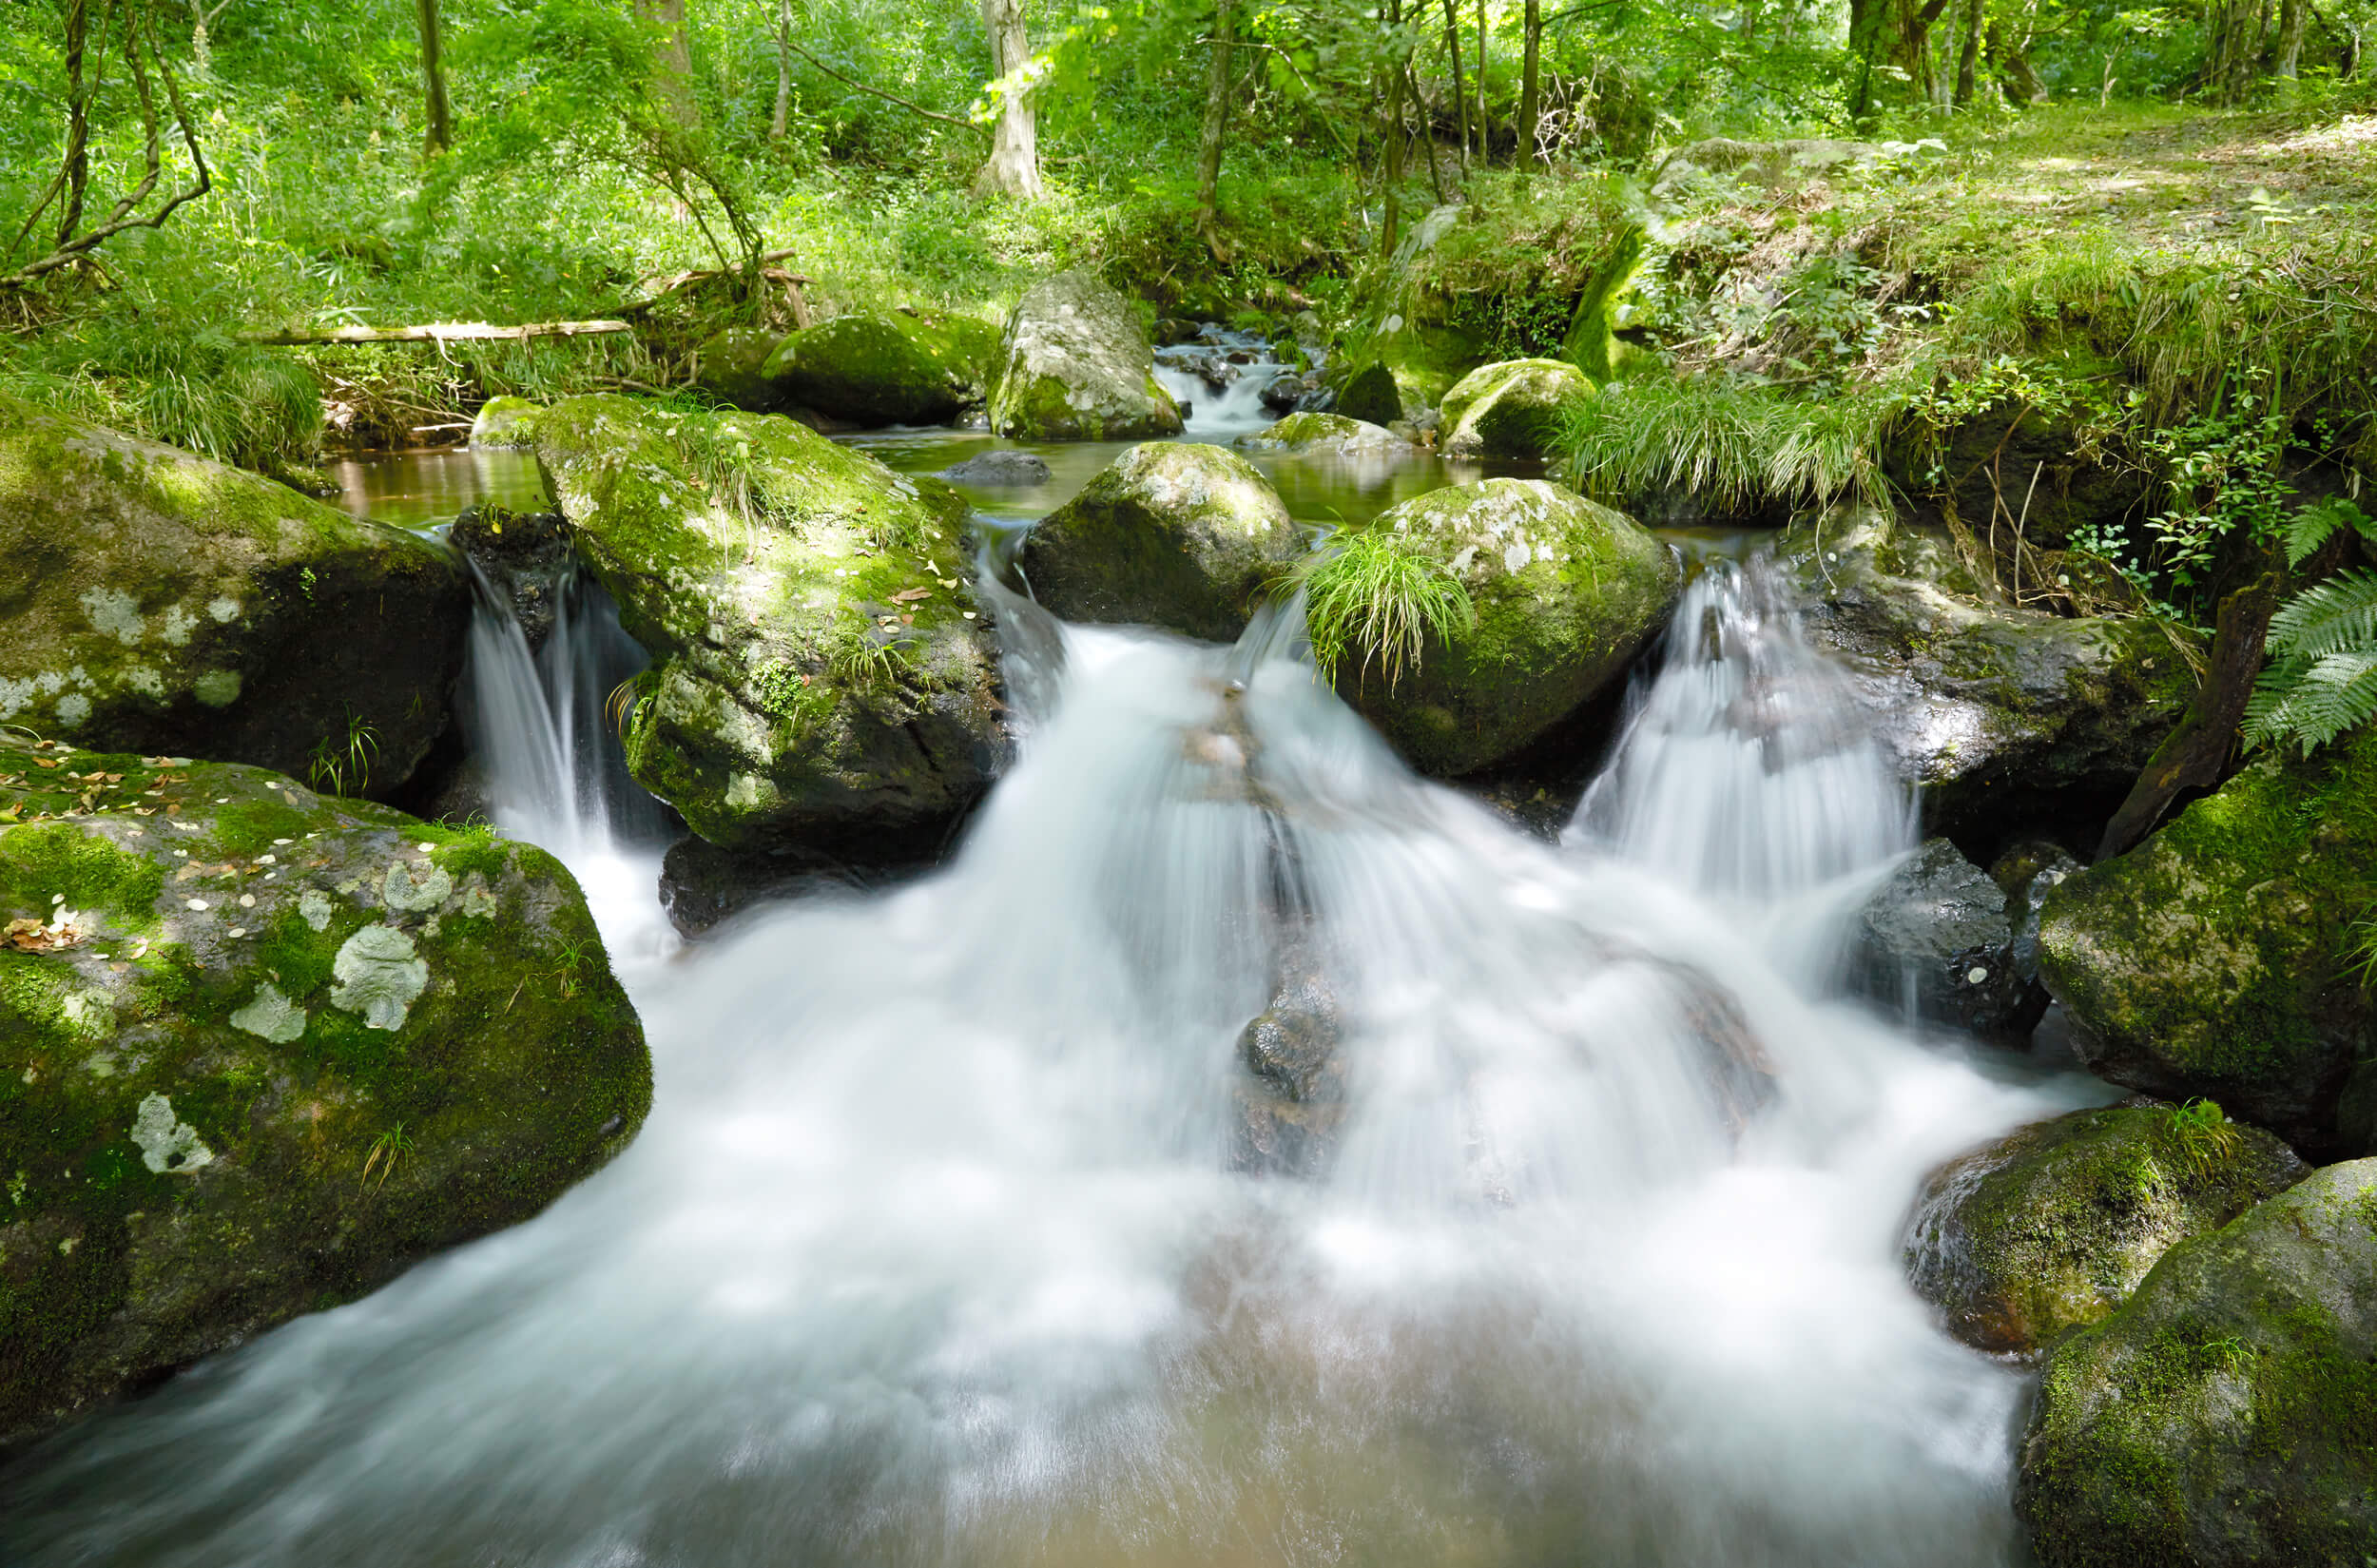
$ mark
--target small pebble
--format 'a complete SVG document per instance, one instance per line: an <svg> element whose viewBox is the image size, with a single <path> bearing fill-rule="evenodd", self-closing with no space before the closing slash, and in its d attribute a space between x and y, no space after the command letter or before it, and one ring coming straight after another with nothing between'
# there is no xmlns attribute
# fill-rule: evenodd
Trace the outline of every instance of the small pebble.
<svg viewBox="0 0 2377 1568"><path fill-rule="evenodd" d="M253 895L242 895L238 901L242 908L252 908L255 904L256 900Z"/></svg>
<svg viewBox="0 0 2377 1568"><path fill-rule="evenodd" d="M203 912L209 909L209 903L203 900L193 899L186 901L186 907L190 910L196 912Z"/></svg>
<svg viewBox="0 0 2377 1568"><path fill-rule="evenodd" d="M232 939L243 938L246 934L245 929L242 927L233 927L227 932L227 936Z"/></svg>

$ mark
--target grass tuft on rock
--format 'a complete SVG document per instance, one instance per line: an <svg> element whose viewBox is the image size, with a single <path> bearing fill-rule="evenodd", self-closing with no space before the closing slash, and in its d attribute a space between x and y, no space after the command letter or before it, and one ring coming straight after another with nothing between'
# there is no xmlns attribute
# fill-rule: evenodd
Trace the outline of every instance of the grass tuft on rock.
<svg viewBox="0 0 2377 1568"><path fill-rule="evenodd" d="M1295 574L1305 590L1307 633L1322 678L1332 683L1348 654L1359 655L1358 670L1364 676L1375 664L1392 693L1405 673L1420 668L1425 643L1432 637L1441 644L1476 626L1476 608L1465 587L1389 532L1362 531L1343 535L1334 548L1310 558Z"/></svg>

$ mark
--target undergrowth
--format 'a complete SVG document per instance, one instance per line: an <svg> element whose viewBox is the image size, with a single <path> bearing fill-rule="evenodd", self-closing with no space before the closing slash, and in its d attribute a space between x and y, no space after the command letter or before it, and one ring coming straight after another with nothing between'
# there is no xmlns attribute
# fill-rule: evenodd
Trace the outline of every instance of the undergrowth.
<svg viewBox="0 0 2377 1568"><path fill-rule="evenodd" d="M1329 549L1308 559L1295 573L1304 590L1307 633L1322 678L1334 683L1347 657L1357 657L1357 679L1364 681L1375 665L1391 694L1404 675L1420 668L1427 641L1444 642L1475 626L1476 609L1464 586L1390 532L1362 529L1342 533Z"/></svg>

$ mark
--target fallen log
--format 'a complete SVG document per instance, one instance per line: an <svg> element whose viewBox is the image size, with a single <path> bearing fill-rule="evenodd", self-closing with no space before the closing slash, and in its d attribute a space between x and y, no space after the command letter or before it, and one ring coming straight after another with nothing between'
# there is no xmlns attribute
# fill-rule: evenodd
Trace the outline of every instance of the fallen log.
<svg viewBox="0 0 2377 1568"><path fill-rule="evenodd" d="M330 328L287 328L239 334L240 341L268 346L418 341L523 340L540 337L569 337L628 333L634 329L625 320L598 319L594 320L536 322L508 325L480 322L440 322L390 327L348 326Z"/></svg>

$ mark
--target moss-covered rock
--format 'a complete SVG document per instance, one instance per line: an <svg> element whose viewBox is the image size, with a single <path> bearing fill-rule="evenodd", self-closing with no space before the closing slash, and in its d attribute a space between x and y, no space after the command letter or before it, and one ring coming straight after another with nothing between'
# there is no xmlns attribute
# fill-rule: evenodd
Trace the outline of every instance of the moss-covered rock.
<svg viewBox="0 0 2377 1568"><path fill-rule="evenodd" d="M1356 367L1336 390L1335 412L1347 419L1381 428L1404 417L1404 407L1393 371L1382 361L1373 360Z"/></svg>
<svg viewBox="0 0 2377 1568"><path fill-rule="evenodd" d="M460 668L471 609L460 562L438 543L325 506L261 477L0 397L0 553L9 564L0 610L0 723L103 748L193 755L255 764L304 777L319 747L369 754L369 792L379 796L402 784L446 723L448 693Z"/></svg>
<svg viewBox="0 0 2377 1568"><path fill-rule="evenodd" d="M363 1295L424 1254L527 1218L625 1145L647 1109L651 1074L641 1030L570 873L538 848L324 796L261 769L36 746L0 732L0 1445L291 1317Z"/></svg>
<svg viewBox="0 0 2377 1568"><path fill-rule="evenodd" d="M765 361L762 373L776 406L799 406L860 425L940 423L956 417L964 408L980 404L997 350L995 329L961 317L927 317L897 313L840 317L784 338Z"/></svg>
<svg viewBox="0 0 2377 1568"><path fill-rule="evenodd" d="M1621 677L1635 653L1661 629L1681 589L1681 572L1672 549L1624 515L1544 480L1496 479L1472 487L1449 487L1401 503L1369 526L1395 535L1399 546L1461 585L1475 609L1475 624L1445 641L1429 640L1417 666L1390 688L1378 665L1351 649L1336 661L1336 690L1366 715L1415 767L1437 775L1460 775L1512 757Z"/></svg>
<svg viewBox="0 0 2377 1568"><path fill-rule="evenodd" d="M2342 1127L2339 1106L2357 1064L2377 1055L2377 1014L2368 990L2345 969L2350 924L2377 897L2377 733L2362 731L2306 762L2263 757L2129 852L2066 878L2046 895L2039 938L2045 983L2083 1032L2077 1044L2092 1070L2115 1082L2168 1097L2206 1094L2316 1155L2366 1152L2369 1145Z"/></svg>
<svg viewBox="0 0 2377 1568"><path fill-rule="evenodd" d="M1539 459L1551 453L1565 410L1594 396L1597 388L1581 371L1564 361L1539 358L1491 363L1472 371L1444 395L1441 411L1443 450L1448 456Z"/></svg>
<svg viewBox="0 0 2377 1568"><path fill-rule="evenodd" d="M1095 477L1071 501L1033 527L1017 560L1034 595L1051 611L1071 621L1152 625L1216 641L1235 639L1271 581L1305 551L1304 537L1263 475L1241 456L1210 445L1164 442L1133 446Z"/></svg>
<svg viewBox="0 0 2377 1568"><path fill-rule="evenodd" d="M532 426L534 418L542 410L542 405L530 398L499 395L481 405L473 418L469 439L471 447L485 449L524 449L532 444Z"/></svg>
<svg viewBox="0 0 2377 1568"><path fill-rule="evenodd" d="M1000 353L1000 369L989 405L990 425L996 435L1021 439L1137 439L1179 434L1184 422L1176 403L1153 377L1153 351L1128 301L1090 272L1074 270L1041 281L1025 293L1008 321Z"/></svg>
<svg viewBox="0 0 2377 1568"><path fill-rule="evenodd" d="M673 414L613 396L558 402L538 424L537 455L551 494L574 527L580 554L619 604L623 626L655 660L636 684L624 739L631 773L710 842L735 848L833 847L848 834L936 833L985 788L1001 743L995 648L978 614L961 538L969 510L956 491L935 478L906 478L780 416Z"/></svg>
<svg viewBox="0 0 2377 1568"><path fill-rule="evenodd" d="M2377 1553L2377 1159L2327 1167L2218 1230L2174 1246L2118 1312L2061 1341L2049 1355L2020 1455L2015 1504L2046 1568L2109 1568L2170 1564L2205 1568L2361 1564Z"/></svg>
<svg viewBox="0 0 2377 1568"><path fill-rule="evenodd" d="M1240 438L1239 445L1251 451L1287 455L1364 455L1412 452L1412 443L1382 426L1341 415L1304 412L1291 414L1260 432Z"/></svg>
<svg viewBox="0 0 2377 1568"><path fill-rule="evenodd" d="M2139 616L2068 618L2016 607L1964 566L1947 533L1894 520L1877 508L1843 507L1793 526L1782 539L1783 558L1803 594L1807 636L1847 666L1877 739L1921 795L1931 830L1979 840L2019 823L2110 813L2191 698L2195 685L2189 634Z"/></svg>
<svg viewBox="0 0 2377 1568"><path fill-rule="evenodd" d="M775 412L785 401L765 371L778 347L788 339L781 331L763 327L733 326L718 332L699 344L695 356L695 387L722 405L752 412Z"/></svg>
<svg viewBox="0 0 2377 1568"><path fill-rule="evenodd" d="M2135 1102L2078 1112L2031 1126L1943 1166L1931 1176L1909 1227L1904 1255L1917 1292L1942 1309L1947 1329L1962 1342L1992 1352L2031 1353L2118 1308L2165 1251L2191 1236L2211 1231L2305 1177L2309 1170L2278 1138L2227 1120L2209 1103L2186 1107Z"/></svg>

